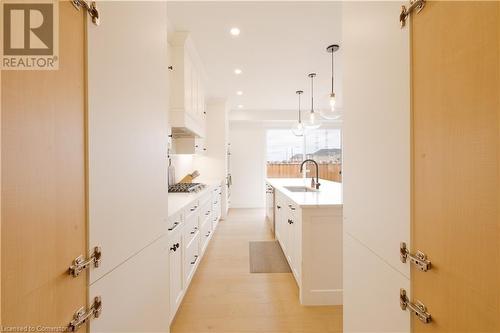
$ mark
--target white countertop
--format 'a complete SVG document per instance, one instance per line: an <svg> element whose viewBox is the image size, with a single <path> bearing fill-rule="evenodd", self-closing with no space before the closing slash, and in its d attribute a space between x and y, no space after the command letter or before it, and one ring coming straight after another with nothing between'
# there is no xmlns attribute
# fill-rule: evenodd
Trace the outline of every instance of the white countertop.
<svg viewBox="0 0 500 333"><path fill-rule="evenodd" d="M311 187L311 178L267 178L266 181L277 190L284 194L302 208L329 207L342 206L343 202L342 187L341 183L320 179L319 181L321 185L318 192L292 192L286 189L285 186L304 186Z"/></svg>
<svg viewBox="0 0 500 333"><path fill-rule="evenodd" d="M207 186L201 191L193 193L168 193L168 216L170 217L176 214L188 206L194 201L199 198L206 194L215 189L215 187L221 185L223 181L212 181L208 182L204 182Z"/></svg>

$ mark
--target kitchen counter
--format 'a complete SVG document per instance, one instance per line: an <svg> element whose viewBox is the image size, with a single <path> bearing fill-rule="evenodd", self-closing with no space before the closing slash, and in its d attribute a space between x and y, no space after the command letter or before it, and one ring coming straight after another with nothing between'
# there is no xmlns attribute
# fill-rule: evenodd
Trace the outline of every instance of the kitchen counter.
<svg viewBox="0 0 500 333"><path fill-rule="evenodd" d="M185 208L191 203L197 199L203 196L216 188L216 187L221 185L222 181L213 181L209 182L204 182L207 186L202 190L198 192L190 193L168 193L168 214L169 218L176 214Z"/></svg>
<svg viewBox="0 0 500 333"><path fill-rule="evenodd" d="M341 183L320 179L319 181L321 185L319 191L315 192L292 192L286 189L285 186L302 186L311 187L311 178L267 178L266 182L282 193L299 206L303 208L332 207L342 207L343 202L342 187Z"/></svg>

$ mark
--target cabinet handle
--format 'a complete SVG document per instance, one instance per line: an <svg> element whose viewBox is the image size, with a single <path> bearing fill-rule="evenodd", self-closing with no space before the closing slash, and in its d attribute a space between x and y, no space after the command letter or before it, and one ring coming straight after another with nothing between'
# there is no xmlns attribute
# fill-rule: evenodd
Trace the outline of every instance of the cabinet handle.
<svg viewBox="0 0 500 333"><path fill-rule="evenodd" d="M191 208L190 211L195 211L198 207L199 206L195 206Z"/></svg>
<svg viewBox="0 0 500 333"><path fill-rule="evenodd" d="M198 259L198 255L196 255L195 254L194 259L191 263L191 265L194 265Z"/></svg>
<svg viewBox="0 0 500 333"><path fill-rule="evenodd" d="M168 231L171 231L175 229L180 223L181 222L175 222L172 227L168 228Z"/></svg>
<svg viewBox="0 0 500 333"><path fill-rule="evenodd" d="M289 219L288 218L288 223L291 224L295 223L292 221L294 220Z"/></svg>
<svg viewBox="0 0 500 333"><path fill-rule="evenodd" d="M209 236L211 232L209 230L208 233L204 236L208 237L209 237Z"/></svg>
<svg viewBox="0 0 500 333"><path fill-rule="evenodd" d="M195 234L198 229L198 227L195 227L193 231L190 232L190 234Z"/></svg>
<svg viewBox="0 0 500 333"><path fill-rule="evenodd" d="M281 206L277 205L277 207L276 205L277 209L281 209Z"/></svg>
<svg viewBox="0 0 500 333"><path fill-rule="evenodd" d="M211 214L210 213L212 212L208 211L204 214L207 216Z"/></svg>
<svg viewBox="0 0 500 333"><path fill-rule="evenodd" d="M174 244L173 244L171 248L170 249L170 250L175 252L180 246L180 244L178 243Z"/></svg>

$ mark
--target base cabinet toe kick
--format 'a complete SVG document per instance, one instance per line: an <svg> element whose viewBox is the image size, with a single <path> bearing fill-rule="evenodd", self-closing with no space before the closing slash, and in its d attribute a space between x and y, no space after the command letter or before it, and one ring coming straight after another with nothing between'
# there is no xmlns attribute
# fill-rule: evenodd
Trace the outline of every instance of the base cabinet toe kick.
<svg viewBox="0 0 500 333"><path fill-rule="evenodd" d="M221 217L221 185L217 185L203 191L203 193L178 212L168 218L168 235L170 243L170 256L169 260L170 274L169 284L170 292L170 323L172 323L186 292L204 254Z"/></svg>
<svg viewBox="0 0 500 333"><path fill-rule="evenodd" d="M274 208L275 222L275 235L284 253L299 288L300 304L305 305L341 305L343 296L342 275L342 205L328 206L301 207L278 188L274 188L275 198Z"/></svg>

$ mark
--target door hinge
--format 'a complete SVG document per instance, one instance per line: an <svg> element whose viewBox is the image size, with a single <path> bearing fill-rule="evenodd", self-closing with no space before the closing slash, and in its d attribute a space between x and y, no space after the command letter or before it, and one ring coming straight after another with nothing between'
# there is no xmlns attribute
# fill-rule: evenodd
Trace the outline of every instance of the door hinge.
<svg viewBox="0 0 500 333"><path fill-rule="evenodd" d="M69 323L68 327L68 331L72 332L76 331L89 320L93 318L98 318L102 311L102 301L100 296L96 296L93 303L89 309L85 309L85 307L82 307L76 311L73 317L73 320Z"/></svg>
<svg viewBox="0 0 500 333"><path fill-rule="evenodd" d="M425 272L431 269L431 261L429 260L428 259L426 254L418 250L416 254L411 254L407 247L406 243L401 241L400 246L400 258L401 262L405 263L409 261L415 265L420 270Z"/></svg>
<svg viewBox="0 0 500 333"><path fill-rule="evenodd" d="M99 25L100 21L99 12L96 6L95 0L89 3L89 2L85 0L72 0L72 3L74 7L78 10L79 10L83 7L84 7L91 17L92 21L95 25Z"/></svg>
<svg viewBox="0 0 500 333"><path fill-rule="evenodd" d="M399 18L401 26L401 28L405 27L407 18L408 18L413 11L417 11L415 12L418 13L425 7L426 0L411 0L408 9L407 7L403 5L401 9L400 17Z"/></svg>
<svg viewBox="0 0 500 333"><path fill-rule="evenodd" d="M431 323L432 319L431 315L427 312L427 308L422 302L418 301L415 303L410 302L405 289L400 289L400 306L403 311L408 310L416 315L421 322L426 323Z"/></svg>
<svg viewBox="0 0 500 333"><path fill-rule="evenodd" d="M102 256L101 248L99 246L95 246L92 255L88 259L84 259L83 254L74 259L72 265L68 268L68 273L74 277L77 277L83 270L88 268L92 265L95 267L99 267Z"/></svg>

